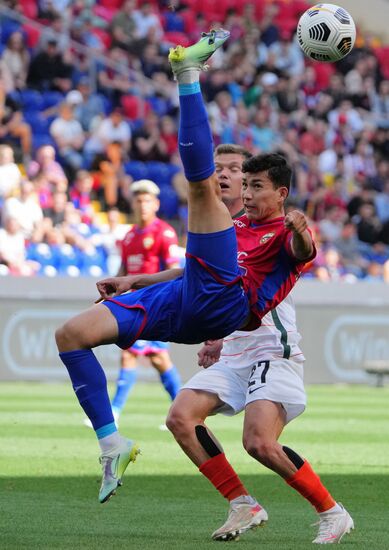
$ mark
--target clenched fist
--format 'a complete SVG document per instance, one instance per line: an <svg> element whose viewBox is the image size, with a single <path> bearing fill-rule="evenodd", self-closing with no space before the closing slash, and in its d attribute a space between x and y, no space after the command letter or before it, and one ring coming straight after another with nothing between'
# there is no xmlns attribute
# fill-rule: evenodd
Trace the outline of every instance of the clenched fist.
<svg viewBox="0 0 389 550"><path fill-rule="evenodd" d="M302 234L306 230L308 226L307 221L305 215L301 212L297 210L293 210L286 215L284 220L284 224L287 229L289 229L295 233Z"/></svg>

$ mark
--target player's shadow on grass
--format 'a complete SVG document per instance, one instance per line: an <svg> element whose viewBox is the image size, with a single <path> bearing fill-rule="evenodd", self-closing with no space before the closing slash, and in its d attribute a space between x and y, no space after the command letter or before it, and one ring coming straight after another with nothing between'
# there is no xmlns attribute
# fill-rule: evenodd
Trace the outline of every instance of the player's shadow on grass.
<svg viewBox="0 0 389 550"><path fill-rule="evenodd" d="M129 549L197 549L215 548L216 543L210 540L210 534L224 522L227 514L227 504L200 475L182 476L129 475L124 478L124 485L110 502L100 506L97 499L100 480L98 476L82 477L36 477L0 478L0 546L2 550L26 548L69 549ZM255 548L299 550L312 547L311 542L316 530L310 526L316 519L313 509L278 477L260 474L242 476L247 486L269 512L269 522L266 528L245 534L239 542L239 548ZM344 503L354 518L357 530L341 542L354 548L381 550L389 548L389 527L386 506L389 489L389 476L374 474L360 475L325 475L322 479L337 499Z"/></svg>

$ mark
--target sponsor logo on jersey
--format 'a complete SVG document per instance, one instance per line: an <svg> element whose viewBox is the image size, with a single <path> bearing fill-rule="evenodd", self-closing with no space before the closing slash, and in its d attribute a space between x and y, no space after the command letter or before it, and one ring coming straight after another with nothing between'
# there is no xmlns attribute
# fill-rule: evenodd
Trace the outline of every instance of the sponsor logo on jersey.
<svg viewBox="0 0 389 550"><path fill-rule="evenodd" d="M246 224L241 221L242 220L236 219L232 221L234 222L233 223L237 226L241 228L246 227Z"/></svg>
<svg viewBox="0 0 389 550"><path fill-rule="evenodd" d="M175 233L174 231L170 229L166 229L163 233L164 236L168 238L173 238L175 237Z"/></svg>
<svg viewBox="0 0 389 550"><path fill-rule="evenodd" d="M145 249L150 249L153 245L155 241L154 241L153 237L148 236L150 237L145 237L143 240L143 245Z"/></svg>
<svg viewBox="0 0 389 550"><path fill-rule="evenodd" d="M273 237L274 237L275 233L274 232L270 232L262 236L259 242L261 243L259 244L264 244L270 239Z"/></svg>

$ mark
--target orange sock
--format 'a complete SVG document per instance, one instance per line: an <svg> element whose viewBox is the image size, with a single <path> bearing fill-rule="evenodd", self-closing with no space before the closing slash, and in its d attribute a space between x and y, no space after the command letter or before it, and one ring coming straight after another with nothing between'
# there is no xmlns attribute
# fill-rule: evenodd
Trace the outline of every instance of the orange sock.
<svg viewBox="0 0 389 550"><path fill-rule="evenodd" d="M314 506L318 513L324 512L335 506L336 502L322 483L319 476L315 473L310 465L306 460L303 465L291 478L285 481L297 491Z"/></svg>
<svg viewBox="0 0 389 550"><path fill-rule="evenodd" d="M240 496L249 494L243 485L237 474L227 460L224 453L220 453L205 462L199 467L199 471L207 478L222 495L230 501Z"/></svg>

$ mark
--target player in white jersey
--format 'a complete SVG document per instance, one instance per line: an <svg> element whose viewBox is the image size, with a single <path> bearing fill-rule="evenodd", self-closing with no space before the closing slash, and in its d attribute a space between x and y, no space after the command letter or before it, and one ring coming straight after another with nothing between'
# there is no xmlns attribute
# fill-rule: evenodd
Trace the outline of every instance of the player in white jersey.
<svg viewBox="0 0 389 550"><path fill-rule="evenodd" d="M285 300L263 318L261 327L251 332L237 331L224 339L219 360L208 368L196 374L184 387L216 393L224 404L216 411L228 415L234 415L244 410L247 404L262 399L281 403L286 413L286 423L303 412L306 405L306 397L303 381L304 356L298 345L301 337L297 330L295 310L292 298L289 294ZM216 342L206 345L199 359L207 365L209 354L214 358Z"/></svg>
<svg viewBox="0 0 389 550"><path fill-rule="evenodd" d="M292 299L288 297L263 318L261 327L251 332L237 331L222 340L206 342L199 354L199 365L205 367L187 382L177 396L169 412L166 424L183 450L199 470L230 503L229 514L226 523L211 535L214 540L228 541L238 538L240 534L266 522L268 518L266 511L249 493L225 456L220 443L205 424L206 417L220 412L231 416L245 409L243 447L255 459L278 474L314 506L319 515L319 531L313 543L330 544L337 542L354 527L352 518L342 506L334 500L308 462L291 449L277 442L286 424L305 410L306 398L303 382L303 369L304 357L299 347L300 335L297 330L295 310ZM215 150L215 163L223 198L233 217L238 217L243 206L240 196L242 177L241 167L247 152L238 146L221 145Z"/></svg>

